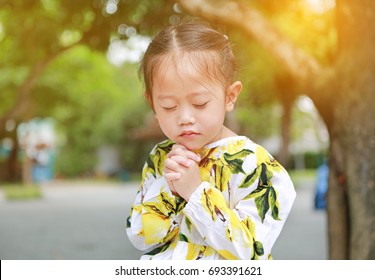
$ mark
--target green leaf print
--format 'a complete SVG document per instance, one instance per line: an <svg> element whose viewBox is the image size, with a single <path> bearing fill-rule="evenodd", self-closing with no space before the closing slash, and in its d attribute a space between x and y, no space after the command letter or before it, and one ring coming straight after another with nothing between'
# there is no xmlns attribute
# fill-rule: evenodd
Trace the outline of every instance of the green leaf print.
<svg viewBox="0 0 375 280"><path fill-rule="evenodd" d="M265 195L268 190L267 191L267 186L262 186L264 185L257 187L255 190L245 197L245 199L248 199L253 198L253 199L261 197Z"/></svg>
<svg viewBox="0 0 375 280"><path fill-rule="evenodd" d="M252 192L243 199L254 199L260 217L263 223L266 214L271 207L272 218L279 221L279 205L277 199L277 193L272 184L270 180L273 176L272 171L268 170L266 163L262 163L250 174L246 177L240 187L241 188L250 187L259 177L258 187Z"/></svg>
<svg viewBox="0 0 375 280"><path fill-rule="evenodd" d="M276 190L272 187L270 187L269 198L269 202L271 209L272 217L276 220L280 220L279 215L279 207L277 199L277 194Z"/></svg>
<svg viewBox="0 0 375 280"><path fill-rule="evenodd" d="M242 158L242 159L249 155L254 153L253 151L246 149L244 149L236 153L232 154L224 153L225 158L229 160L237 159L238 158Z"/></svg>
<svg viewBox="0 0 375 280"><path fill-rule="evenodd" d="M255 253L259 256L262 256L264 254L264 250L263 245L261 242L257 241L255 241L254 246Z"/></svg>
<svg viewBox="0 0 375 280"><path fill-rule="evenodd" d="M252 173L245 177L244 181L241 184L238 188L246 188L254 184L254 183L259 177L261 170L262 169L258 166Z"/></svg>
<svg viewBox="0 0 375 280"><path fill-rule="evenodd" d="M154 205L150 205L146 203L143 204L143 206L148 210L146 211L150 211L155 213L161 216L166 216L166 213L165 213L160 209L156 206Z"/></svg>
<svg viewBox="0 0 375 280"><path fill-rule="evenodd" d="M162 142L157 145L157 148L164 151L165 153L169 153L171 151L172 147L172 146L176 143L171 140L167 140L163 142Z"/></svg>
<svg viewBox="0 0 375 280"><path fill-rule="evenodd" d="M169 201L169 198L167 193L163 192L160 193L161 200L165 208L168 212L168 216L170 216L174 211L175 213L175 207L171 201Z"/></svg>
<svg viewBox="0 0 375 280"><path fill-rule="evenodd" d="M186 216L185 218L185 223L190 233L191 233L191 222Z"/></svg>
<svg viewBox="0 0 375 280"><path fill-rule="evenodd" d="M175 197L175 206L176 204L175 213L177 214L185 207L186 203L186 201L181 197Z"/></svg>
<svg viewBox="0 0 375 280"><path fill-rule="evenodd" d="M267 167L265 163L263 163L259 166L261 166L260 178L260 182L259 185L267 185L268 180L268 176L266 176L270 174L268 173L267 172Z"/></svg>
<svg viewBox="0 0 375 280"><path fill-rule="evenodd" d="M129 228L131 227L131 218L129 215L126 221L126 227Z"/></svg>
<svg viewBox="0 0 375 280"><path fill-rule="evenodd" d="M252 151L245 149L233 154L225 153L223 155L224 159L227 163L231 169L233 174L243 173L245 174L242 167L243 165L243 158L244 158L250 154L253 153Z"/></svg>
<svg viewBox="0 0 375 280"><path fill-rule="evenodd" d="M155 178L156 176L157 175L162 175L164 166L164 160L166 156L171 150L174 143L173 141L167 140L157 145L155 151L148 157L147 162L148 168L150 169L149 171Z"/></svg>
<svg viewBox="0 0 375 280"><path fill-rule="evenodd" d="M277 199L277 194L275 189L271 186L267 186L261 185L263 186L260 186L247 196L243 199L255 199L255 203L258 211L258 213L261 218L262 222L263 222L266 214L269 209L271 208L271 212L273 219L278 220L279 220L279 205Z"/></svg>
<svg viewBox="0 0 375 280"><path fill-rule="evenodd" d="M269 188L267 188L265 193L261 196L255 198L255 202L258 212L259 215L262 221L263 222L264 222L265 216L270 207L268 197L269 192Z"/></svg>
<svg viewBox="0 0 375 280"><path fill-rule="evenodd" d="M169 243L164 243L166 244L162 245L161 246L154 249L147 253L145 254L148 255L155 255L165 251L170 245L170 242L167 242Z"/></svg>
<svg viewBox="0 0 375 280"><path fill-rule="evenodd" d="M215 179L216 187L221 191L223 191L227 189L229 185L229 181L231 177L232 174L228 166L222 165L215 165L217 164L213 165L212 169L215 170Z"/></svg>
<svg viewBox="0 0 375 280"><path fill-rule="evenodd" d="M155 159L154 160L154 155L150 155L147 159L147 172L151 173L155 178L156 176L155 167L154 163Z"/></svg>
<svg viewBox="0 0 375 280"><path fill-rule="evenodd" d="M161 150L157 150L154 156L153 161L155 168L156 175L158 175L162 176L164 167L164 159L166 158L166 154L165 152Z"/></svg>
<svg viewBox="0 0 375 280"><path fill-rule="evenodd" d="M189 242L188 238L187 237L187 236L182 233L179 233L178 237L179 235L179 240L182 241Z"/></svg>

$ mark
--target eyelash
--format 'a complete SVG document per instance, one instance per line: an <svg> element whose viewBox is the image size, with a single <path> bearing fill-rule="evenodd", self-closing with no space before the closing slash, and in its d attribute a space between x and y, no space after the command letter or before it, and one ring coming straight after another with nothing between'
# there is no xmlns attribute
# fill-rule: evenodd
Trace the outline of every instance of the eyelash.
<svg viewBox="0 0 375 280"><path fill-rule="evenodd" d="M207 101L206 103L202 104L193 104L193 106L197 109L201 109L205 108L208 103ZM174 111L177 107L178 106L173 106L175 107L163 107L164 110L170 112Z"/></svg>
<svg viewBox="0 0 375 280"><path fill-rule="evenodd" d="M202 104L197 104L193 105L194 107L198 109L202 109L205 108L208 103L207 101L206 103Z"/></svg>
<svg viewBox="0 0 375 280"><path fill-rule="evenodd" d="M176 106L172 107L163 107L164 110L169 111L173 111L178 107Z"/></svg>

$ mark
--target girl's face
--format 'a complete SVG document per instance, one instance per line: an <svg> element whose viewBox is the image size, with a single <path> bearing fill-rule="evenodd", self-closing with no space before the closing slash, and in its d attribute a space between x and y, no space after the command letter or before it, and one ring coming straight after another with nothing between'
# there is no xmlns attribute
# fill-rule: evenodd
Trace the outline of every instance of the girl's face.
<svg viewBox="0 0 375 280"><path fill-rule="evenodd" d="M223 126L226 113L232 110L237 97L241 90L242 86L238 81L232 84L228 89L227 94L221 83L217 80L210 79L195 68L191 61L193 58L188 55L182 55L177 63L171 56L166 58L154 78L152 93L153 104L157 119L162 130L167 137L193 151L196 151L208 144L226 137L230 135L229 130Z"/></svg>

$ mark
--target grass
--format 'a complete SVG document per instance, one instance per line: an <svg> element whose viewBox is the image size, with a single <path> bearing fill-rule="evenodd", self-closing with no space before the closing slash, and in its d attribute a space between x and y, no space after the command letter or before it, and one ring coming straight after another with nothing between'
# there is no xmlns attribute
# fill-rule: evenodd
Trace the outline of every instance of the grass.
<svg viewBox="0 0 375 280"><path fill-rule="evenodd" d="M302 170L289 170L288 172L293 182L296 186L300 184L301 182L305 182L306 180L311 181L317 180L316 179L316 169L304 169Z"/></svg>
<svg viewBox="0 0 375 280"><path fill-rule="evenodd" d="M4 186L3 191L4 189L5 198L8 200L27 200L38 199L42 197L42 193L39 186L35 185L31 185L11 184L13 185L8 185Z"/></svg>

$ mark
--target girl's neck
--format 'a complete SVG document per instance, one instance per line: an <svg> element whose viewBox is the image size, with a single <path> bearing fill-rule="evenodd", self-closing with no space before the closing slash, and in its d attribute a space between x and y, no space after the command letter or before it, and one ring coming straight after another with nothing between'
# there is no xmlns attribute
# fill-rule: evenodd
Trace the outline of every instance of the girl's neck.
<svg viewBox="0 0 375 280"><path fill-rule="evenodd" d="M216 139L219 140L230 137L238 136L237 134L230 129L225 126L223 126L223 127L220 139Z"/></svg>

